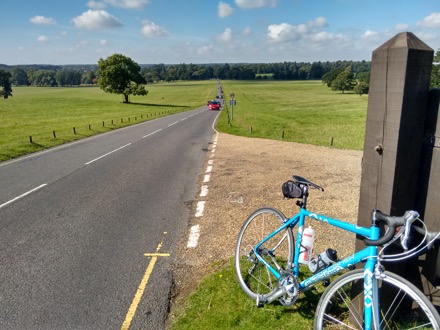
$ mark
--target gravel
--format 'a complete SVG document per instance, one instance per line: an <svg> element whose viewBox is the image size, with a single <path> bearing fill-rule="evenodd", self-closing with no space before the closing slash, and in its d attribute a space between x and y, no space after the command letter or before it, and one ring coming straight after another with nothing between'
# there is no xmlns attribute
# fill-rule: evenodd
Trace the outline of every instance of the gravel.
<svg viewBox="0 0 440 330"><path fill-rule="evenodd" d="M217 137L218 141L212 157L209 152L206 161L207 166L209 158L213 160L210 183L202 183L205 173L200 175L199 186L208 185L209 194L205 197L197 196L193 203L191 214L195 214L197 201L206 200L204 216L190 219L188 233L192 225L200 224L200 238L196 248L187 248L188 234L182 239L175 259L174 276L175 283L170 314L172 318L174 307L182 304L190 293L204 276L217 270L229 259L233 257L237 237L242 225L246 219L255 209L266 206L277 208L287 216L293 215L298 209L292 200L283 199L281 188L282 183L292 178L292 174L299 175L323 187L325 191L310 190L308 209L335 218L343 219L352 223L357 223L357 217L361 171L362 151L344 150L326 147L271 140L248 138L219 133ZM315 240L314 251L318 254L328 248L336 249L340 258L350 254L354 251L355 235L312 220L306 225L311 224L315 230Z"/></svg>

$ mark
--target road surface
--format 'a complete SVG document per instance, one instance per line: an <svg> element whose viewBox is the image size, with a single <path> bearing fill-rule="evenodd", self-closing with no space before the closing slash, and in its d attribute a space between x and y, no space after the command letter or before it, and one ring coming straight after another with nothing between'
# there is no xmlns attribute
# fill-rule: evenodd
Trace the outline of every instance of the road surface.
<svg viewBox="0 0 440 330"><path fill-rule="evenodd" d="M0 329L162 329L166 318L172 278L171 267L177 241L185 234L191 204L198 189L196 184L214 133L212 127L219 113L202 108L143 123L62 146L0 164Z"/></svg>

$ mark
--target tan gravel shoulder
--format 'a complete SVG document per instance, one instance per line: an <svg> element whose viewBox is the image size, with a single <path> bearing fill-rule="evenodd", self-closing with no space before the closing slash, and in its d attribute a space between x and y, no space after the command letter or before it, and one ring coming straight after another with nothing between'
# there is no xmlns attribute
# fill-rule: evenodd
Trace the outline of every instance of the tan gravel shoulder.
<svg viewBox="0 0 440 330"><path fill-rule="evenodd" d="M281 185L295 174L303 177L323 187L325 191L310 190L308 209L334 218L344 219L356 224L357 217L361 171L362 152L271 140L241 137L220 133L217 136L217 144L212 144L206 160L213 160L211 176L209 183L202 183L205 173L201 174L199 185L208 185L208 195L204 197L197 197L193 204L192 214L195 214L195 206L199 200L206 200L204 217L190 219L189 229L192 225L200 224L201 234L197 248L186 248L188 234L182 239L174 270L175 286L170 316L176 304L180 306L202 277L212 272L233 256L237 236L245 220L255 209L267 206L279 209L287 216L293 215L298 209L292 200L284 200L281 191ZM315 251L319 253L328 248L336 249L340 258L353 252L355 236L314 221L311 224L316 232Z"/></svg>

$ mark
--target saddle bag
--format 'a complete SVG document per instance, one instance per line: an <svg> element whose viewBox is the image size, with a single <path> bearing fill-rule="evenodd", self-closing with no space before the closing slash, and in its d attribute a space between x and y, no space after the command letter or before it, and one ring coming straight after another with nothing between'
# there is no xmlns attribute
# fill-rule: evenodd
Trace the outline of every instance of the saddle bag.
<svg viewBox="0 0 440 330"><path fill-rule="evenodd" d="M303 196L303 192L300 186L300 184L292 180L288 180L288 181L282 184L282 191L285 198L293 199L294 198L302 198Z"/></svg>

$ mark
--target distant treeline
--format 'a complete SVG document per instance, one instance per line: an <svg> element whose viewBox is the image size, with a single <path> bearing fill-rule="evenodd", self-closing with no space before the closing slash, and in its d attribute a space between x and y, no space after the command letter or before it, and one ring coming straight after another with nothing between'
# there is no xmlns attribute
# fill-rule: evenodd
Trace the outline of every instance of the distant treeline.
<svg viewBox="0 0 440 330"><path fill-rule="evenodd" d="M350 66L355 78L357 74L370 71L370 62L364 61L336 61L334 62L315 62L311 63L299 62L290 62L259 64L240 63L236 64L187 64L167 65L163 64L147 65L141 65L143 75L148 83L154 83L162 81L184 81L213 79L230 80L257 80L261 79L284 80L321 80L324 75L335 69L344 69ZM28 85L35 86L73 86L97 84L99 78L98 65L23 65L9 66L0 64L0 69L6 70L11 73L11 84L18 86Z"/></svg>

